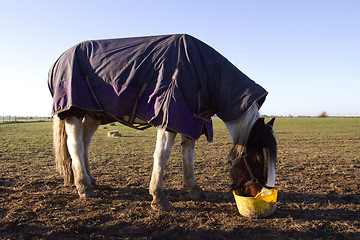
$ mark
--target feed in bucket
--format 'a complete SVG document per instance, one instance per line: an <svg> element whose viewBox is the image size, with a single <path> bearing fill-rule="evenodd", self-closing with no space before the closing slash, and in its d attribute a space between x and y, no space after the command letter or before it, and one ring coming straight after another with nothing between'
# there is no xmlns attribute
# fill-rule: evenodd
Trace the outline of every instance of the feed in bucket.
<svg viewBox="0 0 360 240"><path fill-rule="evenodd" d="M277 189L273 188L275 189L270 189L259 193L254 197L249 197L241 196L239 190L234 190L233 192L238 210L241 215L247 217L254 217L259 218L268 216L274 213L276 209L277 193Z"/></svg>

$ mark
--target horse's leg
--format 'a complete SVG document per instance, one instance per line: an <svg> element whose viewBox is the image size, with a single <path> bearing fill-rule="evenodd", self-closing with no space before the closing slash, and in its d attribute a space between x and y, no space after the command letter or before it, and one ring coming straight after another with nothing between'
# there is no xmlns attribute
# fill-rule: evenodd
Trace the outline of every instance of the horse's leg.
<svg viewBox="0 0 360 240"><path fill-rule="evenodd" d="M183 135L181 135L181 151L183 167L183 184L185 188L189 191L189 195L192 200L194 200L198 201L206 198L202 190L197 184L194 171L194 164L193 164L195 145L195 140L189 138Z"/></svg>
<svg viewBox="0 0 360 240"><path fill-rule="evenodd" d="M167 132L167 131L159 129L157 133L157 138L156 147L154 155L154 162L152 175L150 183L149 191L153 198L151 205L154 210L171 211L172 207L164 193L163 182L163 174L170 155L171 148L176 135L176 133Z"/></svg>
<svg viewBox="0 0 360 240"><path fill-rule="evenodd" d="M85 166L84 159L84 151L83 130L82 119L72 116L65 118L65 128L67 135L67 142L68 150L70 154L72 161L72 168L74 175L74 182L80 197L86 198L91 197L95 197L94 190L90 178L87 173Z"/></svg>
<svg viewBox="0 0 360 240"><path fill-rule="evenodd" d="M88 153L90 146L92 138L97 129L101 122L101 120L99 120L92 118L88 115L85 115L84 119L83 120L83 132L84 152L84 160L85 168L87 173L90 178L91 182L94 187L96 186L96 181L92 174L91 173L89 161L89 157Z"/></svg>

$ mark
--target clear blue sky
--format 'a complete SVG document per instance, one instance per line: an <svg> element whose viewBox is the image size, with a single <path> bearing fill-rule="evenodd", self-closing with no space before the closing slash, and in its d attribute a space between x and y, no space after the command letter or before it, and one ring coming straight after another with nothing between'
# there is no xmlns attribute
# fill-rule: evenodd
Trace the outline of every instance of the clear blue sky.
<svg viewBox="0 0 360 240"><path fill-rule="evenodd" d="M51 97L47 87L47 76L48 70L61 53L77 43L86 40L175 33L187 33L209 44L227 58L242 71L270 92L261 110L261 114L274 115L317 115L325 110L329 115L360 115L360 0L261 0L247 1L243 0L223 1L200 0L126 1L117 0L85 1L68 0L56 1L10 1L0 0L0 83L0 115L41 116L49 116L51 109Z"/></svg>

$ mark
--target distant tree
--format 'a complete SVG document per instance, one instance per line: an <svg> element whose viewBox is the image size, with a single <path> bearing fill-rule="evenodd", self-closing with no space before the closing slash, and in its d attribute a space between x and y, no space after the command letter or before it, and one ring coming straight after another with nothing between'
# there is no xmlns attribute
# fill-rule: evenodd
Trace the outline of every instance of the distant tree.
<svg viewBox="0 0 360 240"><path fill-rule="evenodd" d="M318 117L323 118L329 117L328 116L328 114L324 111L321 113L320 113Z"/></svg>

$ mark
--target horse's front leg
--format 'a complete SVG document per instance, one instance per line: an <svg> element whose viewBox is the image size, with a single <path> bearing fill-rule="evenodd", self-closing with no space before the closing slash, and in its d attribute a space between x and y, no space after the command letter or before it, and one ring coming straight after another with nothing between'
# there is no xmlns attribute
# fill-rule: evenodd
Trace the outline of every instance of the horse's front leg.
<svg viewBox="0 0 360 240"><path fill-rule="evenodd" d="M163 174L170 155L171 150L176 134L159 129L157 133L157 139L155 151L154 156L154 162L152 175L150 183L149 191L153 198L151 205L154 210L168 211L172 210L172 207L164 193L163 182Z"/></svg>
<svg viewBox="0 0 360 240"><path fill-rule="evenodd" d="M94 189L91 183L91 179L87 173L85 164L84 159L84 148L83 133L83 129L82 120L76 117L71 116L65 119L65 128L67 135L67 142L68 150L72 160L72 169L74 176L74 182L78 192L79 196L83 198L95 197Z"/></svg>
<svg viewBox="0 0 360 240"><path fill-rule="evenodd" d="M197 184L195 175L194 170L194 162L193 164L194 156L195 144L195 140L189 138L183 135L181 135L181 150L183 169L183 184L185 188L189 191L189 195L191 199L196 201L203 200L205 199L205 195L202 190Z"/></svg>

